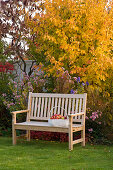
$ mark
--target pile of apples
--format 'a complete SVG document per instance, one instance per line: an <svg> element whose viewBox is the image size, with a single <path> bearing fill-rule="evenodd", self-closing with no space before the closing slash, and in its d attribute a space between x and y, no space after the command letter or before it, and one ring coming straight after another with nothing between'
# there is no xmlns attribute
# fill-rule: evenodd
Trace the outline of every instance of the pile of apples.
<svg viewBox="0 0 113 170"><path fill-rule="evenodd" d="M56 114L54 115L49 119L66 119L68 118L59 114Z"/></svg>

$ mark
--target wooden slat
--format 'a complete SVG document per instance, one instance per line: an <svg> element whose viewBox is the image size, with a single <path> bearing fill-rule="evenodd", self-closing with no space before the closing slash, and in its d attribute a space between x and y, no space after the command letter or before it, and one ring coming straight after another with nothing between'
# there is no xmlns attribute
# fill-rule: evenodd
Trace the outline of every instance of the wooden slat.
<svg viewBox="0 0 113 170"><path fill-rule="evenodd" d="M69 102L68 109L68 116L70 114L71 106L71 98L69 98Z"/></svg>
<svg viewBox="0 0 113 170"><path fill-rule="evenodd" d="M37 107L38 98L36 98L35 103L35 108L34 113L34 117L36 117Z"/></svg>
<svg viewBox="0 0 113 170"><path fill-rule="evenodd" d="M27 121L31 121L30 120L31 106L32 96L32 92L29 92L28 107L29 112L27 114Z"/></svg>
<svg viewBox="0 0 113 170"><path fill-rule="evenodd" d="M31 116L33 116L34 108L34 96L32 99L32 105L31 112Z"/></svg>
<svg viewBox="0 0 113 170"><path fill-rule="evenodd" d="M53 108L54 106L54 97L52 97L52 105L51 106L52 111L51 109L50 118L52 116L54 112L53 113L54 109L52 109Z"/></svg>
<svg viewBox="0 0 113 170"><path fill-rule="evenodd" d="M57 98L55 97L60 98L58 97L63 98L83 98L87 96L87 94L86 93L82 94L63 94L49 93L32 93L32 97L52 97L53 99L53 97Z"/></svg>
<svg viewBox="0 0 113 170"><path fill-rule="evenodd" d="M28 110L32 111L31 110L31 104L32 96L32 92L29 92L29 96L28 103Z"/></svg>
<svg viewBox="0 0 113 170"><path fill-rule="evenodd" d="M30 117L31 120L48 120L48 117Z"/></svg>
<svg viewBox="0 0 113 170"><path fill-rule="evenodd" d="M51 102L51 98L49 96L48 108L47 117L50 118L50 110Z"/></svg>
<svg viewBox="0 0 113 170"><path fill-rule="evenodd" d="M30 110L18 110L20 111L14 111L10 113L15 114L27 112Z"/></svg>
<svg viewBox="0 0 113 170"><path fill-rule="evenodd" d="M75 112L75 114L78 113L78 105L79 99L77 97L76 101ZM77 116L73 118L73 120L77 120Z"/></svg>
<svg viewBox="0 0 113 170"><path fill-rule="evenodd" d="M63 116L67 116L67 109L68 99L66 97L65 104L65 115Z"/></svg>
<svg viewBox="0 0 113 170"><path fill-rule="evenodd" d="M87 111L86 110L86 106L87 94L86 94L83 99L83 112Z"/></svg>
<svg viewBox="0 0 113 170"><path fill-rule="evenodd" d="M82 99L80 99L79 110L79 114L81 111L82 103Z"/></svg>
<svg viewBox="0 0 113 170"><path fill-rule="evenodd" d="M78 139L74 141L73 140L73 144L77 144L78 143L83 142L83 138L79 139Z"/></svg>
<svg viewBox="0 0 113 170"><path fill-rule="evenodd" d="M40 117L43 117L44 103L44 98L42 98L41 110L41 114Z"/></svg>
<svg viewBox="0 0 113 170"><path fill-rule="evenodd" d="M60 114L60 108L61 102L61 98L59 98L58 107L58 112L56 113Z"/></svg>
<svg viewBox="0 0 113 170"><path fill-rule="evenodd" d="M84 124L84 130L85 128L85 123L86 111L86 103L87 99L87 95L86 93L83 99L83 112L85 113L83 119L82 120L82 124Z"/></svg>
<svg viewBox="0 0 113 170"><path fill-rule="evenodd" d="M39 98L38 104L38 108L37 117L39 117L40 113L40 108L41 102L41 98Z"/></svg>
<svg viewBox="0 0 113 170"><path fill-rule="evenodd" d="M78 113L78 101L79 99L77 97L76 102L76 106L75 113Z"/></svg>
<svg viewBox="0 0 113 170"><path fill-rule="evenodd" d="M57 108L57 99L58 101L57 97L55 100L55 105L54 114L56 114Z"/></svg>
<svg viewBox="0 0 113 170"><path fill-rule="evenodd" d="M72 106L72 114L74 114L75 101L75 99L73 99Z"/></svg>
<svg viewBox="0 0 113 170"><path fill-rule="evenodd" d="M61 110L61 114L63 117L64 107L64 98L62 98L62 103Z"/></svg>
<svg viewBox="0 0 113 170"><path fill-rule="evenodd" d="M80 99L79 108L79 113L81 112L82 100L83 99ZM81 116L79 114L78 119L80 119Z"/></svg>
<svg viewBox="0 0 113 170"><path fill-rule="evenodd" d="M46 112L47 114L47 99L49 98L45 98L45 102L44 111L44 117L46 118L47 117Z"/></svg>
<svg viewBox="0 0 113 170"><path fill-rule="evenodd" d="M35 126L21 125L17 124L16 126L15 124L15 129L28 130L42 131L46 131L55 132L61 132L68 133L68 128L59 127L45 126Z"/></svg>

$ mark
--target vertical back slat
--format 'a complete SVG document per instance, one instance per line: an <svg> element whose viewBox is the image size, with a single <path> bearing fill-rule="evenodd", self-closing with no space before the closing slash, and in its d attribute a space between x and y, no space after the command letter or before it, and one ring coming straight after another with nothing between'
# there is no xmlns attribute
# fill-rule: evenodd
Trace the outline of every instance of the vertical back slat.
<svg viewBox="0 0 113 170"><path fill-rule="evenodd" d="M65 103L65 115L63 116L67 116L67 110L68 98L66 98Z"/></svg>
<svg viewBox="0 0 113 170"><path fill-rule="evenodd" d="M31 117L33 117L34 107L34 96L32 99L32 104L31 113Z"/></svg>
<svg viewBox="0 0 113 170"><path fill-rule="evenodd" d="M85 112L86 106L86 98L84 96L83 101L83 112Z"/></svg>
<svg viewBox="0 0 113 170"><path fill-rule="evenodd" d="M50 118L54 113L53 110L54 112L53 106L54 108L54 97L52 97L52 102L51 109Z"/></svg>
<svg viewBox="0 0 113 170"><path fill-rule="evenodd" d="M75 99L73 99L72 106L72 114L74 114L75 101Z"/></svg>
<svg viewBox="0 0 113 170"><path fill-rule="evenodd" d="M45 102L44 113L44 117L48 117L46 116L47 108L47 97L45 98Z"/></svg>
<svg viewBox="0 0 113 170"><path fill-rule="evenodd" d="M34 117L36 117L37 107L38 98L36 96L35 104Z"/></svg>
<svg viewBox="0 0 113 170"><path fill-rule="evenodd" d="M50 115L50 110L51 106L50 108L51 104L51 97L49 97L48 105L48 109L47 116L49 119Z"/></svg>
<svg viewBox="0 0 113 170"><path fill-rule="evenodd" d="M58 101L57 97L55 100L55 105L54 114L56 114L57 108L57 99Z"/></svg>
<svg viewBox="0 0 113 170"><path fill-rule="evenodd" d="M63 117L64 107L64 98L62 98L62 103L61 110L61 114Z"/></svg>
<svg viewBox="0 0 113 170"><path fill-rule="evenodd" d="M40 96L38 103L38 108L37 117L39 117L40 113L40 108L41 102L41 98Z"/></svg>
<svg viewBox="0 0 113 170"><path fill-rule="evenodd" d="M44 96L42 99L41 110L40 118L41 117L43 117L44 105Z"/></svg>
<svg viewBox="0 0 113 170"><path fill-rule="evenodd" d="M77 97L76 101L75 110L75 116L77 112L78 114L78 105L79 99ZM74 120L78 119L77 118L77 116L72 119Z"/></svg>
<svg viewBox="0 0 113 170"><path fill-rule="evenodd" d="M80 99L79 108L79 114L81 112L82 100L83 99ZM78 119L80 119L80 116L78 116Z"/></svg>
<svg viewBox="0 0 113 170"><path fill-rule="evenodd" d="M60 108L61 102L61 98L59 98L58 107L58 114L60 114Z"/></svg>
<svg viewBox="0 0 113 170"><path fill-rule="evenodd" d="M69 102L68 111L68 115L71 114L71 110L70 112L71 108L71 98L69 98Z"/></svg>
<svg viewBox="0 0 113 170"><path fill-rule="evenodd" d="M77 97L76 102L76 106L75 113L78 113L78 101L79 99Z"/></svg>

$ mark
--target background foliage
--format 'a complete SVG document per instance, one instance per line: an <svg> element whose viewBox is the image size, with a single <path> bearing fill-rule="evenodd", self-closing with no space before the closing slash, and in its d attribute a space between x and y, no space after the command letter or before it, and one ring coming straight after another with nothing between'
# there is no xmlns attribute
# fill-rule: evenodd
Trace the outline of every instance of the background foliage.
<svg viewBox="0 0 113 170"><path fill-rule="evenodd" d="M40 14L36 14L33 19L26 14L26 24L28 29L30 29L30 34L35 35L34 39L28 39L28 43L30 48L30 52L32 53L35 60L39 63L39 62L43 63L44 68L48 74L53 76L58 77L57 70L62 74L64 70L68 70L69 74L76 77L80 76L84 82L88 80L92 88L98 86L99 90L102 90L104 88L102 84L110 77L109 73L113 71L112 45L113 33L112 35L113 23L113 12L112 3L111 5L111 9L109 13L106 8L106 1L102 0L103 1L88 1L90 0L82 1L74 1L70 0L64 1L60 0L60 1L56 0L52 2L47 0L44 4L46 9Z"/></svg>

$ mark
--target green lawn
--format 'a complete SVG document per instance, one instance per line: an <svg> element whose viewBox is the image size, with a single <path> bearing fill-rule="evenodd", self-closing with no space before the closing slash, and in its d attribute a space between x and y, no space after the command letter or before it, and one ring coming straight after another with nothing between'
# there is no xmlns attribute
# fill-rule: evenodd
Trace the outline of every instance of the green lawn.
<svg viewBox="0 0 113 170"><path fill-rule="evenodd" d="M0 170L88 170L93 170L97 169L99 170L104 169L109 170L113 169L113 146L101 146L103 145L94 146L86 145L86 147L85 148L81 147L81 145L80 144L74 145L74 150L71 152L68 151L68 143L51 142L43 141L34 141L28 142L24 140L19 140L16 146L12 146L12 138L0 137Z"/></svg>

